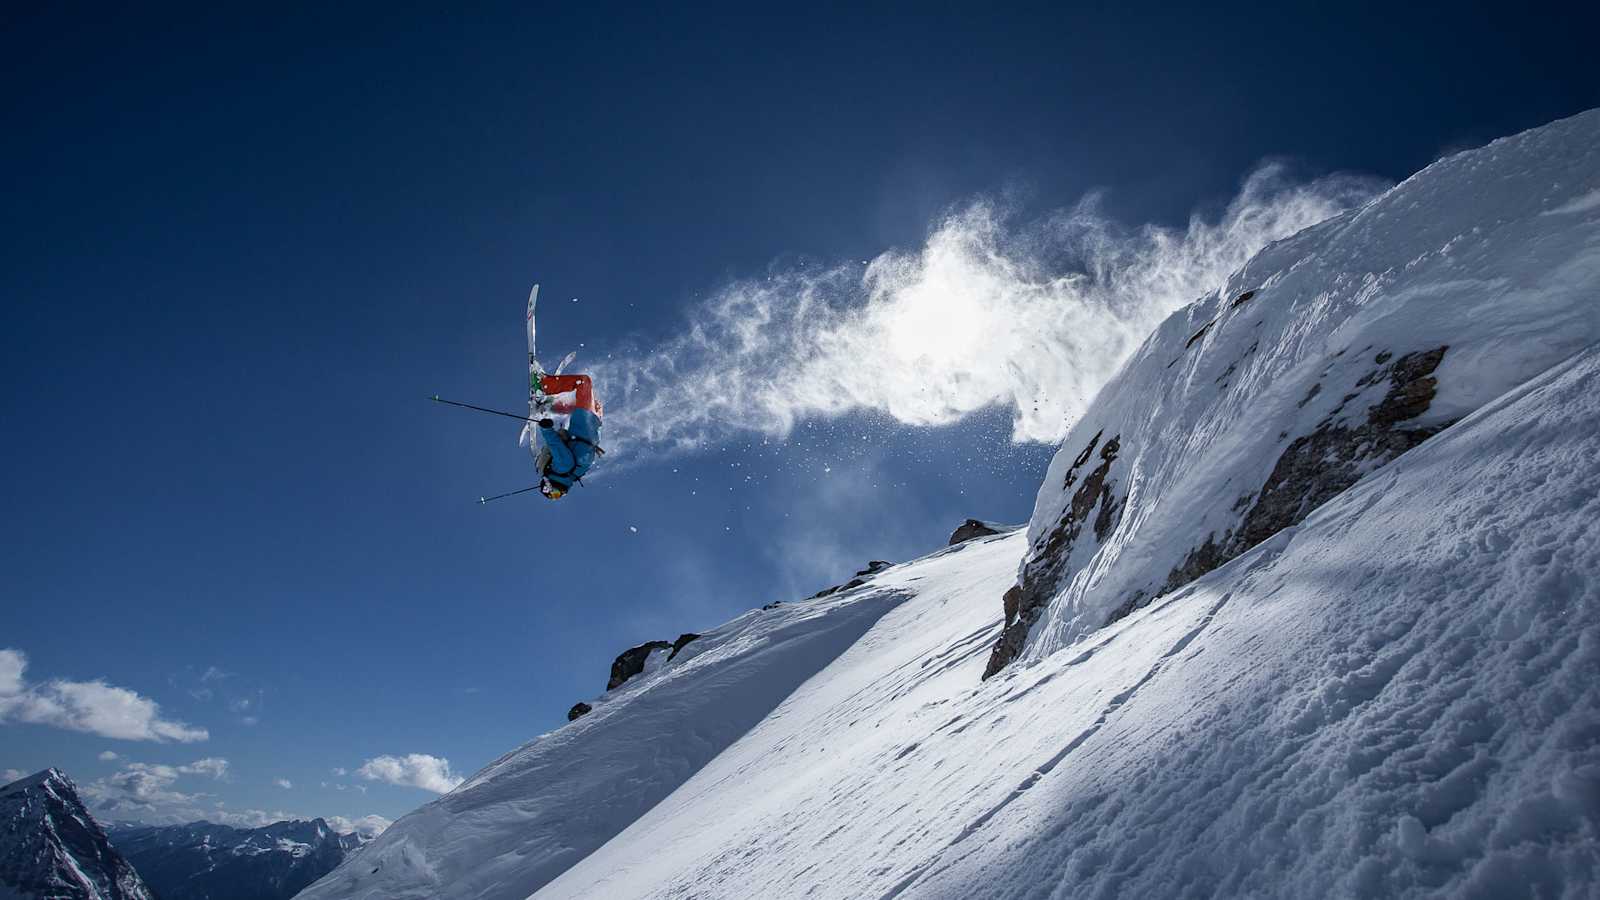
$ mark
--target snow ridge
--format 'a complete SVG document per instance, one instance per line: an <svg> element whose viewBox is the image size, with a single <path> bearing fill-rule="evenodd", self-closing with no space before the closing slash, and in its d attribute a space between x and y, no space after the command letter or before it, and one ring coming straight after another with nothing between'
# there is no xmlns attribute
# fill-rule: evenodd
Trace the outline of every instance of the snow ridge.
<svg viewBox="0 0 1600 900"><path fill-rule="evenodd" d="M881 617L905 599L906 593L869 584L825 597L752 611L686 645L671 663L664 662L593 701L591 712L493 762L451 793L400 819L352 860L299 895L304 900L327 898L520 900L601 845L673 791L781 703L795 689L851 645Z"/></svg>

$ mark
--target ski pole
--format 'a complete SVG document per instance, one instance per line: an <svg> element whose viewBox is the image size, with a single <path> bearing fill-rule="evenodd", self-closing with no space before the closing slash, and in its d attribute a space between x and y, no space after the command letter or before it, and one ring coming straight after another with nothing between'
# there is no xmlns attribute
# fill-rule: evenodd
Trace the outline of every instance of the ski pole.
<svg viewBox="0 0 1600 900"><path fill-rule="evenodd" d="M502 416L525 422L533 421L527 416L511 413L470 404L441 398L437 395L428 398L434 402Z"/></svg>
<svg viewBox="0 0 1600 900"><path fill-rule="evenodd" d="M480 497L479 501L480 505L496 500L525 493L539 489L539 485L530 487L519 490L488 497Z"/></svg>

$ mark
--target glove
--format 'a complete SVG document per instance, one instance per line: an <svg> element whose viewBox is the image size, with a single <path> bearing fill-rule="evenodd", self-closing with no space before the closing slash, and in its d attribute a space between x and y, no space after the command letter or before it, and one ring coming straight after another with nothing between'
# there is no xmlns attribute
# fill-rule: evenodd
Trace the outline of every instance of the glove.
<svg viewBox="0 0 1600 900"><path fill-rule="evenodd" d="M542 418L538 423L541 428L549 428L553 427L554 423L553 419L547 418Z"/></svg>

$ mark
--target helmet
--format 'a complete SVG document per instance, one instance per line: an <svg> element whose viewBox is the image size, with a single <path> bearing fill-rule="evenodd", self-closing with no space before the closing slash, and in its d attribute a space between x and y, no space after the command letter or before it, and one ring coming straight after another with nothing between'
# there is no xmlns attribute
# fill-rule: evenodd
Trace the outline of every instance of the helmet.
<svg viewBox="0 0 1600 900"><path fill-rule="evenodd" d="M547 478L541 480L539 487L542 494L548 499L553 500L557 500L563 497L567 491Z"/></svg>

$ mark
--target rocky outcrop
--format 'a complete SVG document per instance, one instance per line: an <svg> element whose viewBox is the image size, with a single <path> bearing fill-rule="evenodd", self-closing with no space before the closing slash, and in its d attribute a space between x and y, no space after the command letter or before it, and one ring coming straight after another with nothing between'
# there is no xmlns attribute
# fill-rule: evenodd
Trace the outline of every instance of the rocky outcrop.
<svg viewBox="0 0 1600 900"><path fill-rule="evenodd" d="M841 591L849 590L864 585L870 577L894 565L892 562L881 560L871 560L863 570L857 571L852 579L842 584L833 586L822 590L813 595L810 599L817 599L830 596Z"/></svg>
<svg viewBox="0 0 1600 900"><path fill-rule="evenodd" d="M668 657L669 662L676 658L680 651L690 643L701 636L697 633L683 633L673 642L671 652Z"/></svg>
<svg viewBox="0 0 1600 900"><path fill-rule="evenodd" d="M1370 370L1357 381L1355 387L1312 431L1290 441L1260 488L1239 496L1230 509L1237 518L1233 526L1204 535L1154 590L1135 590L1106 619L1111 623L1216 569L1285 528L1298 524L1324 503L1356 484L1364 474L1381 467L1452 423L1411 424L1429 408L1438 387L1433 374L1449 348L1442 346L1397 357L1387 351L1374 354ZM1038 616L1070 576L1071 553L1091 518L1096 542L1103 542L1119 523L1126 497L1118 498L1112 473L1120 445L1115 437L1100 448L1098 465L1085 475L1079 474L1094 459L1099 433L1076 459L1068 474L1066 487L1078 486L1064 515L1025 562L1020 580L1002 599L1006 625L994 648L984 677L992 675L1018 656ZM1388 383L1386 394L1356 419L1344 414L1347 407L1372 387ZM1302 407L1321 392L1321 383L1313 385L1298 406Z"/></svg>
<svg viewBox="0 0 1600 900"><path fill-rule="evenodd" d="M606 690L611 691L620 687L632 678L644 672L651 655L658 651L668 651L665 662L671 662L691 643L701 636L697 633L682 633L675 641L654 640L629 648L615 658L612 664ZM864 585L873 576L893 566L893 562L882 560L870 560L866 567L856 572L853 578L846 583L828 588L815 594L811 599L817 599ZM580 701L567 711L568 722L574 721L592 711L593 707ZM779 607L779 602L764 605L761 609L770 611Z"/></svg>
<svg viewBox="0 0 1600 900"><path fill-rule="evenodd" d="M1071 502L1064 515L1024 566L1020 581L1002 599L1006 615L1002 632L991 652L984 676L989 677L1014 660L1023 647L1029 631L1065 576L1072 550L1092 516L1094 531L1102 537L1120 517L1120 504L1115 497L1115 483L1110 474L1121 450L1120 436L1114 436L1101 445L1102 432L1096 434L1075 460L1066 477L1064 488L1073 491ZM1093 458L1098 460L1094 468L1084 475L1083 471Z"/></svg>
<svg viewBox="0 0 1600 900"><path fill-rule="evenodd" d="M1247 509L1236 527L1219 536L1212 532L1171 571L1158 593L1129 597L1108 620L1114 621L1220 567L1285 528L1298 524L1324 503L1356 484L1364 474L1382 466L1454 423L1411 426L1404 424L1427 411L1437 390L1437 380L1432 376L1449 348L1444 346L1395 358L1387 351L1374 355L1374 368L1357 382L1358 389L1389 381L1385 398L1369 408L1361 422L1336 424L1338 415L1360 392L1350 394L1310 433L1292 441L1276 462L1271 473L1259 491L1239 497L1233 509Z"/></svg>
<svg viewBox="0 0 1600 900"><path fill-rule="evenodd" d="M687 645L701 637L699 633L682 633L673 641L655 640L630 648L617 656L612 664L606 690L614 690L644 671L650 656L657 651L669 651L666 661L671 662ZM574 721L592 711L593 707L584 701L573 705L567 712L568 721Z"/></svg>
<svg viewBox="0 0 1600 900"><path fill-rule="evenodd" d="M976 519L969 518L953 532L949 540L948 544L952 546L980 537L988 536L1000 533L1000 530L989 523Z"/></svg>
<svg viewBox="0 0 1600 900"><path fill-rule="evenodd" d="M617 656L612 665L607 686L608 691L618 688L629 679L641 673L651 653L657 650L673 650L673 642L655 640L630 648Z"/></svg>

